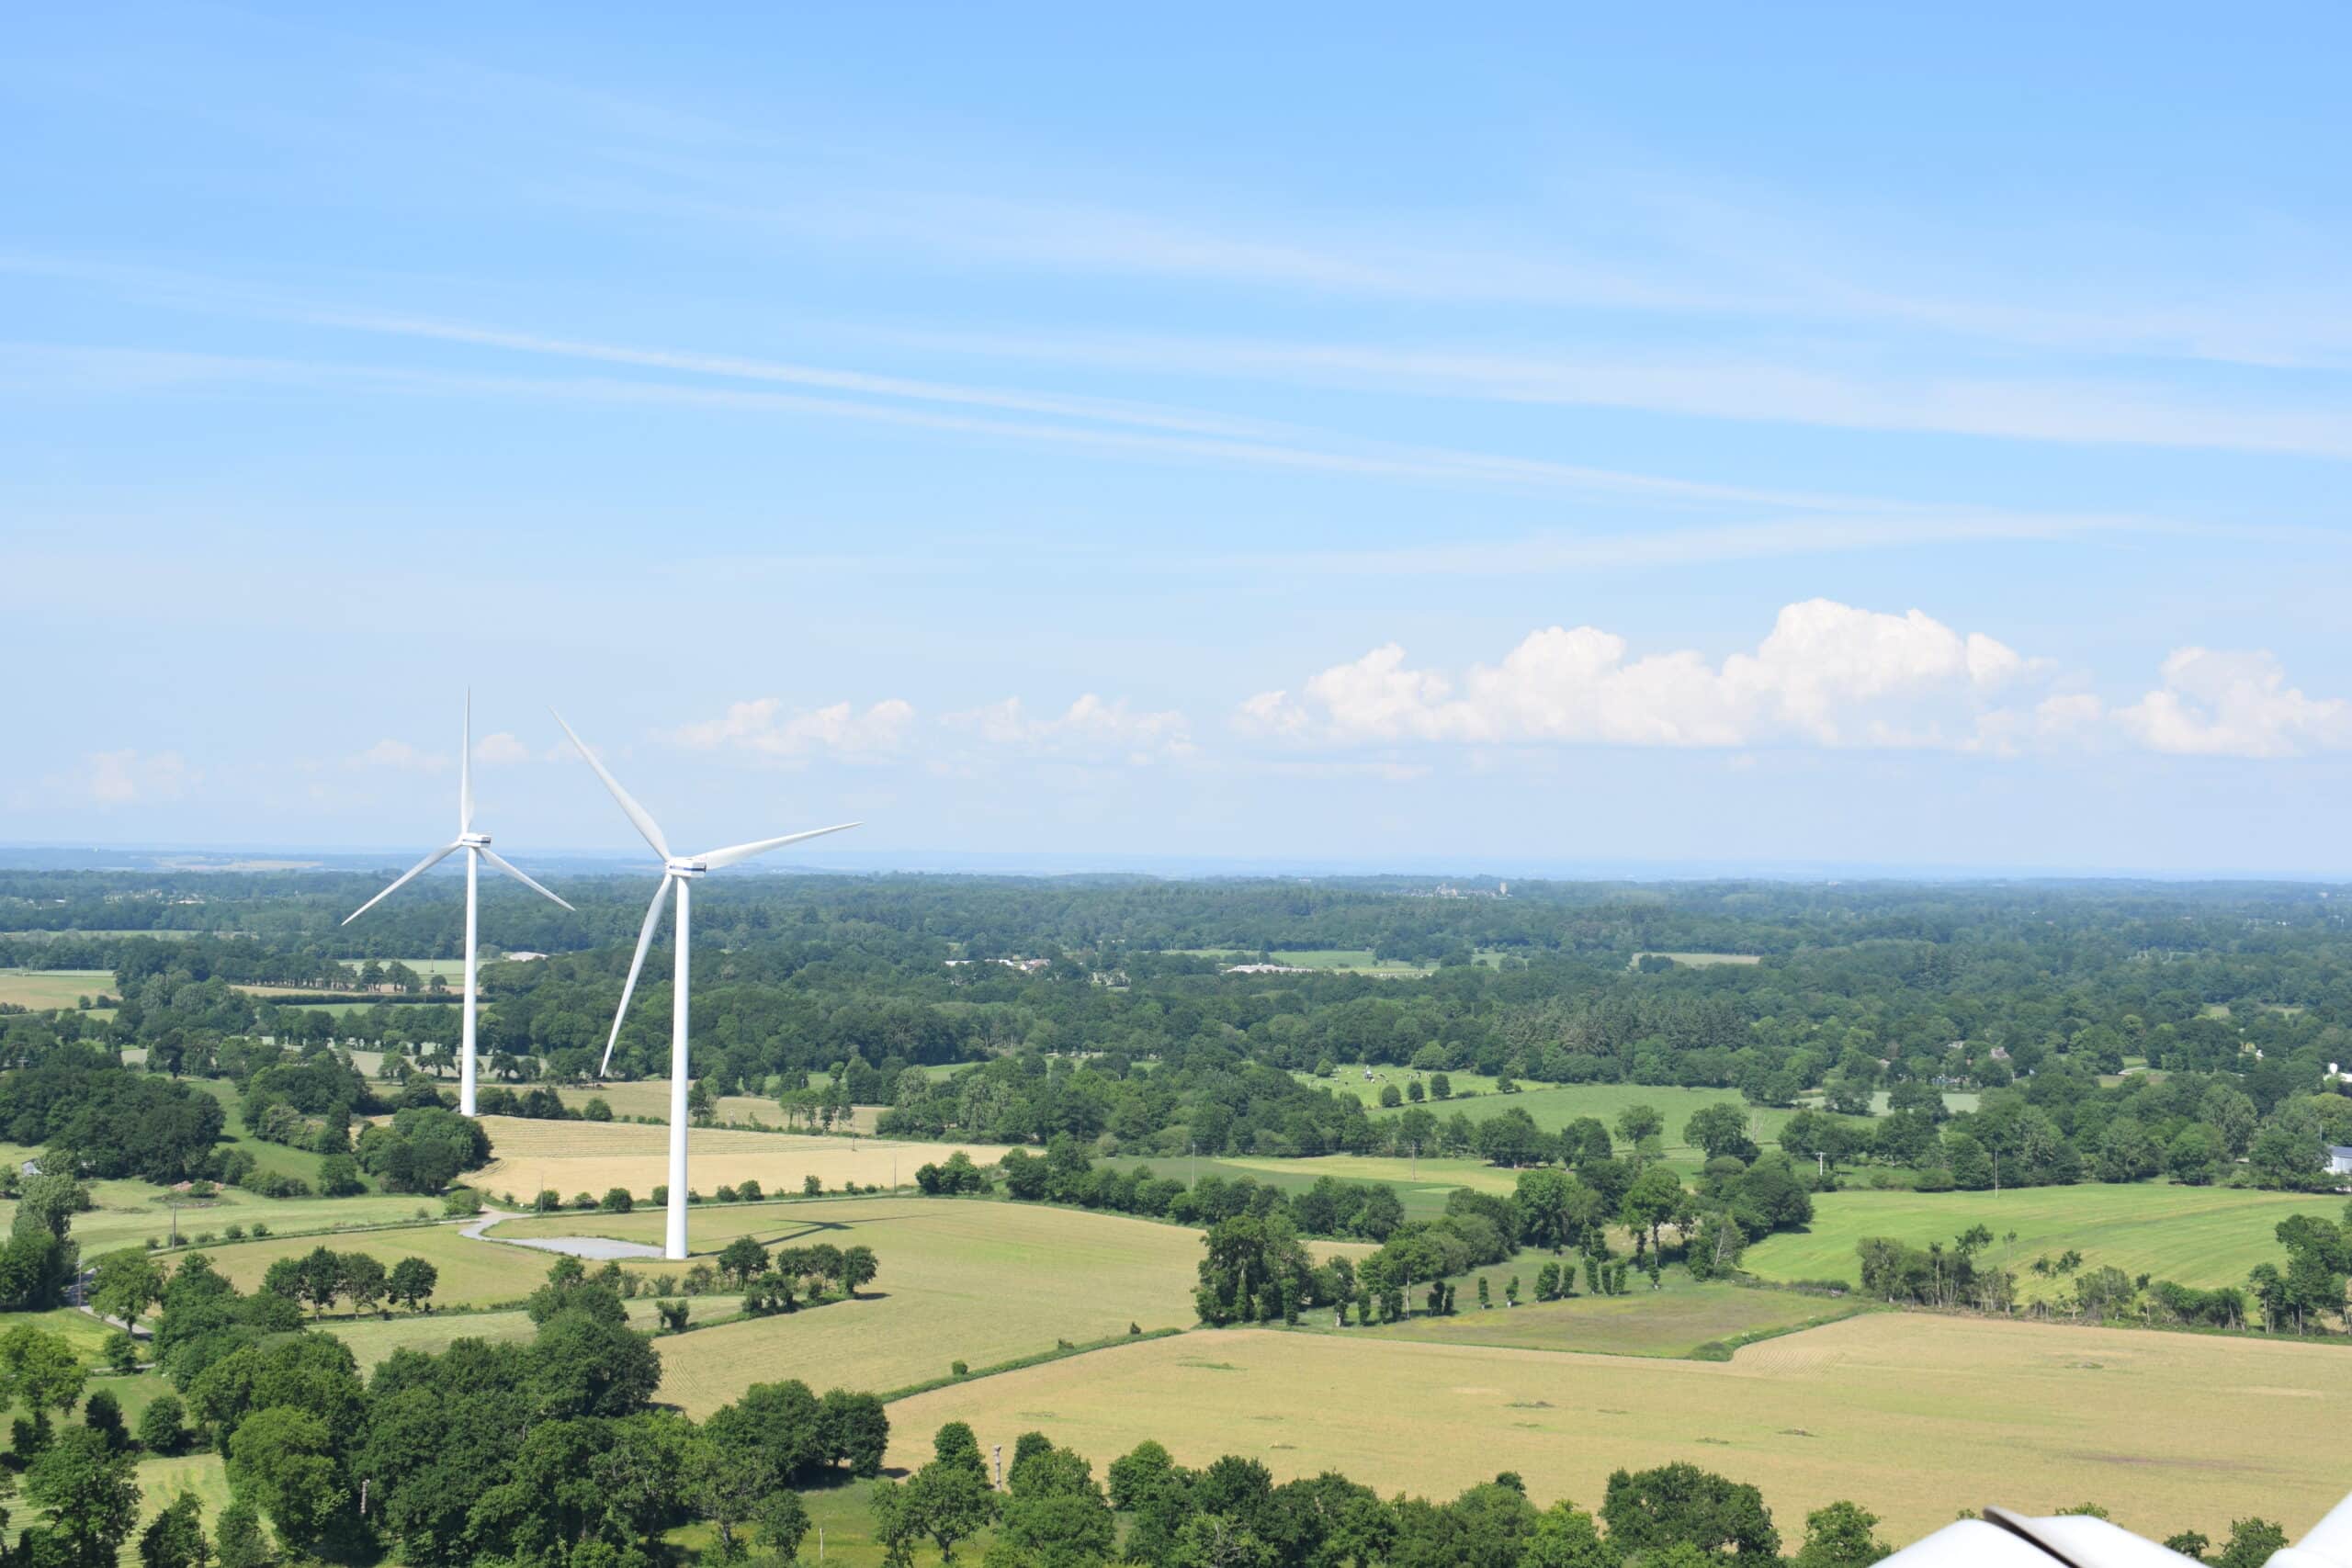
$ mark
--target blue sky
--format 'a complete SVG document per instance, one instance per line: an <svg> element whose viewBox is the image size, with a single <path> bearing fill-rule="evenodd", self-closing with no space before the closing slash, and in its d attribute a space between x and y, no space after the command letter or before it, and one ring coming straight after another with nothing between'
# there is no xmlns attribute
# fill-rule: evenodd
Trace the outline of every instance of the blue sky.
<svg viewBox="0 0 2352 1568"><path fill-rule="evenodd" d="M472 684L483 811L503 845L625 848L628 829L558 744L553 701L684 842L865 817L826 863L929 864L965 855L1537 865L1803 863L2346 872L2352 287L2343 8L1701 7L1661 18L1576 8L746 7L661 15L526 6L341 12L171 6L28 15L0 66L0 555L15 746L0 753L0 841L407 846L448 817L459 694Z"/></svg>

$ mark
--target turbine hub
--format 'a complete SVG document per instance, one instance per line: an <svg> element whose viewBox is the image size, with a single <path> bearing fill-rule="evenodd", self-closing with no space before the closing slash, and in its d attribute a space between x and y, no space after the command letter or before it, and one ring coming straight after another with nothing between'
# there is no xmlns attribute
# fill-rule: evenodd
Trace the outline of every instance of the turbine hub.
<svg viewBox="0 0 2352 1568"><path fill-rule="evenodd" d="M486 848L492 842L491 836L485 833L469 831L459 835L458 841L459 845L470 848Z"/></svg>
<svg viewBox="0 0 2352 1568"><path fill-rule="evenodd" d="M691 878L706 874L709 867L700 860L674 858L665 862L665 870L671 876L678 878Z"/></svg>

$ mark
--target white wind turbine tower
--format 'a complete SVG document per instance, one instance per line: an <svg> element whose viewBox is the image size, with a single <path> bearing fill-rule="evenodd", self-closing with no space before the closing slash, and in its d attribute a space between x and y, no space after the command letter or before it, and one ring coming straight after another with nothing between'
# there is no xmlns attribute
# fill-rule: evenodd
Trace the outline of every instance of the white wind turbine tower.
<svg viewBox="0 0 2352 1568"><path fill-rule="evenodd" d="M489 835L472 830L473 801L470 781L470 691L466 697L460 779L459 831L456 840L433 852L342 921L345 926L448 855L462 850L467 852L465 962L462 1017L460 1111L469 1118L477 1115L476 1018L477 1014L478 871L482 859L570 911L573 907L492 852Z"/></svg>
<svg viewBox="0 0 2352 1568"><path fill-rule="evenodd" d="M673 855L657 825L557 713L558 723L662 861L664 874L647 911L598 1075L603 1077L668 894L675 888L676 919L670 1084L670 1137L664 1258L675 1261L687 1258L687 1175L690 884L693 879L780 847L861 825L853 822L730 846L692 856Z"/></svg>

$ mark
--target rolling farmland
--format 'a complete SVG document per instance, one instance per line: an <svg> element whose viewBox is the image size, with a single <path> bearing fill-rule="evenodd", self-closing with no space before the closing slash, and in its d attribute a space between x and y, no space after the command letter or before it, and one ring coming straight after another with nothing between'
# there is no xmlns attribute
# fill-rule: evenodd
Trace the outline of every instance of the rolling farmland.
<svg viewBox="0 0 2352 1568"><path fill-rule="evenodd" d="M2093 1497L2128 1527L2159 1535L2193 1528L2221 1539L2233 1518L2258 1512L2302 1529L2342 1494L2339 1444L2279 1440L2282 1433L2314 1431L2352 1396L2352 1355L2335 1347L1878 1313L1749 1346L1726 1364L1396 1341L1374 1335L1216 1330L1122 1348L922 1393L893 1405L893 1464L927 1458L931 1433L947 1419L969 1420L984 1447L1040 1427L1102 1467L1148 1437L1191 1465L1230 1452L1258 1459L1283 1478L1335 1469L1382 1492L1446 1497L1506 1468L1523 1474L1531 1498L1598 1504L1611 1470L1683 1461L1758 1484L1785 1530L1835 1498L1863 1498L1894 1541L1908 1541L1988 1501L2042 1514Z"/></svg>

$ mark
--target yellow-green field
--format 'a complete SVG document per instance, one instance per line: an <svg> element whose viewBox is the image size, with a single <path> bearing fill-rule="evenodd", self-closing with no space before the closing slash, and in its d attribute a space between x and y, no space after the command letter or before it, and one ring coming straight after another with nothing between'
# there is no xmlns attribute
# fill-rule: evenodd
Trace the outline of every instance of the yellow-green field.
<svg viewBox="0 0 2352 1568"><path fill-rule="evenodd" d="M481 1190L526 1201L545 1187L569 1197L582 1190L598 1195L618 1185L642 1199L667 1180L667 1126L628 1123L597 1123L484 1117L496 1158L469 1179ZM978 1164L993 1164L1004 1151L996 1145L910 1143L712 1129L694 1129L689 1135L692 1187L707 1195L723 1186L757 1179L767 1191L798 1190L806 1176L814 1174L830 1191L852 1180L864 1185L912 1185L918 1167L944 1160L960 1147Z"/></svg>
<svg viewBox="0 0 2352 1568"><path fill-rule="evenodd" d="M1103 1466L1149 1437L1192 1465L1231 1452L1259 1459L1283 1478L1336 1470L1382 1491L1446 1497L1504 1469L1520 1472L1539 1505L1564 1496L1597 1506L1611 1470L1684 1461L1758 1486L1784 1530L1794 1535L1807 1511L1849 1497L1882 1515L1888 1539L1905 1543L1991 1500L2032 1515L2094 1500L2127 1527L2158 1536L2193 1528L2220 1540L2233 1518L2259 1513L2300 1533L2343 1493L2341 1445L2327 1439L2328 1412L2352 1401L2352 1352L2290 1343L1879 1313L1765 1341L1718 1363L1396 1342L1364 1334L1202 1331L935 1390L892 1405L891 1464L920 1463L944 1421L970 1421L984 1449L1035 1427Z"/></svg>
<svg viewBox="0 0 2352 1568"><path fill-rule="evenodd" d="M1678 964L1693 967L1704 967L1715 965L1752 965L1761 963L1760 955L1724 953L1698 952L1640 952L1633 955L1632 964L1636 966L1642 959L1651 957L1665 958Z"/></svg>
<svg viewBox="0 0 2352 1568"><path fill-rule="evenodd" d="M1849 1316L1867 1308L1864 1303L1710 1282L1692 1282L1679 1269L1664 1276L1665 1288L1655 1292L1636 1275L1627 1295L1578 1297L1539 1304L1532 1300L1534 1272L1544 1258L1530 1252L1510 1264L1481 1269L1457 1283L1457 1313L1449 1317L1418 1317L1368 1330L1336 1331L1403 1341L1657 1357L1686 1357L1709 1343L1733 1343ZM1515 1309L1505 1305L1504 1281L1515 1272L1522 1282L1522 1304ZM1483 1312L1476 1305L1476 1277L1491 1280L1493 1308Z"/></svg>
<svg viewBox="0 0 2352 1568"><path fill-rule="evenodd" d="M0 969L0 1003L20 1006L36 1010L75 1008L80 998L110 994L116 988L113 972L103 970L48 970Z"/></svg>
<svg viewBox="0 0 2352 1568"><path fill-rule="evenodd" d="M819 1389L844 1385L881 1392L946 1375L956 1359L975 1369L1055 1348L1057 1339L1080 1343L1144 1329L1189 1325L1201 1247L1200 1232L1129 1218L1005 1202L899 1198L777 1205L704 1206L693 1212L693 1246L709 1249L734 1234L754 1234L765 1244L868 1245L877 1253L881 1271L864 1300L722 1326L658 1342L665 1363L661 1397L700 1417L752 1382L798 1376ZM657 1241L661 1215L593 1216L601 1224L570 1226L573 1232ZM503 1224L498 1234L565 1234L569 1217L548 1216Z"/></svg>
<svg viewBox="0 0 2352 1568"><path fill-rule="evenodd" d="M2159 1184L2085 1184L1989 1192L1838 1191L1815 1195L1814 1221L1807 1232L1771 1235L1747 1249L1743 1267L1765 1280L1859 1280L1858 1244L1864 1236L1888 1236L1915 1247L1951 1242L1962 1231L1981 1223L1997 1238L1983 1258L2018 1273L2020 1294L2032 1301L2064 1292L2070 1281L2036 1275L2028 1267L2036 1257L2079 1249L2088 1268L2110 1265L2133 1277L2143 1273L2200 1288L2243 1283L2256 1263L2284 1260L2274 1233L2277 1223L2298 1212L2333 1222L2343 1214L2344 1199ZM2015 1243L1999 1240L2014 1230Z"/></svg>
<svg viewBox="0 0 2352 1568"><path fill-rule="evenodd" d="M434 1303L451 1305L487 1304L519 1302L541 1282L557 1258L555 1254L464 1236L455 1223L412 1226L342 1236L289 1238L225 1245L203 1248L217 1269L244 1292L257 1289L269 1266L281 1257L302 1257L322 1244L338 1252L366 1252L379 1258L389 1268L404 1257L416 1256L431 1261L439 1271ZM624 1266L650 1273L669 1273L657 1259L645 1264L628 1263Z"/></svg>

